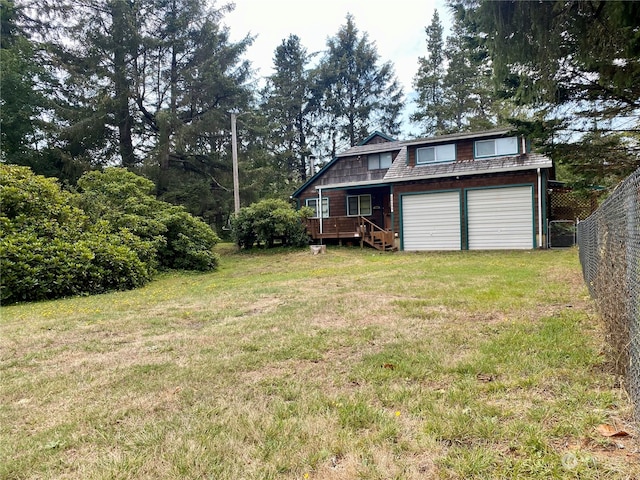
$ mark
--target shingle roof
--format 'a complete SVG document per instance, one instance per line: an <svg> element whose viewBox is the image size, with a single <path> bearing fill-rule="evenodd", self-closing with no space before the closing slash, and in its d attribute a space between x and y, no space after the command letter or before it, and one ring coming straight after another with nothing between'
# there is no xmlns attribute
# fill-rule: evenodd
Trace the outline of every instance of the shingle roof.
<svg viewBox="0 0 640 480"><path fill-rule="evenodd" d="M406 158L406 146L403 159L400 153L385 175L384 180L392 180L442 177L458 175L469 175L539 168L548 168L552 167L552 161L546 156L534 153L522 154L515 156L496 157L484 159L479 159L436 164L430 164L411 166L407 165Z"/></svg>
<svg viewBox="0 0 640 480"><path fill-rule="evenodd" d="M442 135L431 137L417 138L415 139L402 141L401 143L408 146L413 145L418 145L449 142L453 140L462 140L472 138L480 138L500 135L504 135L512 131L511 129L499 128L492 129L478 132L467 132Z"/></svg>
<svg viewBox="0 0 640 480"><path fill-rule="evenodd" d="M385 142L373 144L355 146L341 152L336 155L337 158L355 156L365 154L369 154L383 152L388 152L398 150L402 148L404 142L398 141L392 142Z"/></svg>
<svg viewBox="0 0 640 480"><path fill-rule="evenodd" d="M470 160L466 160L444 163L409 166L407 160L407 150L408 146L435 144L474 138L493 137L507 134L512 131L508 129L494 129L481 132L468 132L425 138L401 141L394 141L363 145L358 145L341 152L319 172L291 195L296 196L326 172L328 168L341 158L387 152L399 152L383 178L378 180L342 182L322 185L322 188L335 188L393 183L411 180L496 173L543 168L549 168L553 166L551 159L543 155L535 153L528 153L509 156Z"/></svg>

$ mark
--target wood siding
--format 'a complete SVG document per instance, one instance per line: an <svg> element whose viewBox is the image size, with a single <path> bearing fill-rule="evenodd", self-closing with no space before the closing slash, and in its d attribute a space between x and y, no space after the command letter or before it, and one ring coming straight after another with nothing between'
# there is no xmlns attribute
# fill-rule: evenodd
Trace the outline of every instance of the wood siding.
<svg viewBox="0 0 640 480"><path fill-rule="evenodd" d="M536 228L536 234L541 234L538 231L538 216L537 175L535 171L525 171L523 172L518 172L483 175L465 177L427 180L410 182L394 185L393 189L394 197L394 217L393 228L395 232L400 232L400 206L399 199L402 194L411 193L424 193L448 190L458 190L462 193L464 189L473 188L482 188L515 185L529 184L534 186L534 197L535 213L534 217ZM461 220L463 224L467 223L466 213L462 207L461 214ZM467 244L467 240L464 230L462 240L463 244ZM543 183L543 191L545 191L545 187Z"/></svg>
<svg viewBox="0 0 640 480"><path fill-rule="evenodd" d="M456 161L461 162L474 161L474 147L475 139L466 139L464 140L460 140L456 142ZM426 145L412 145L408 147L407 155L408 161L408 165L412 166L416 166L416 153L418 148L429 147L454 143L452 140L448 142L436 143L430 143Z"/></svg>

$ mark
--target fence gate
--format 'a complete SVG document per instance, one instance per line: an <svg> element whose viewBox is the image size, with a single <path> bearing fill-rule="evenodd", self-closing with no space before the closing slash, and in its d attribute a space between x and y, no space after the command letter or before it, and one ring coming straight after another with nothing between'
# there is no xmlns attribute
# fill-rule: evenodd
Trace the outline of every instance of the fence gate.
<svg viewBox="0 0 640 480"><path fill-rule="evenodd" d="M576 222L572 220L553 220L548 222L548 248L565 248L574 246L576 243Z"/></svg>

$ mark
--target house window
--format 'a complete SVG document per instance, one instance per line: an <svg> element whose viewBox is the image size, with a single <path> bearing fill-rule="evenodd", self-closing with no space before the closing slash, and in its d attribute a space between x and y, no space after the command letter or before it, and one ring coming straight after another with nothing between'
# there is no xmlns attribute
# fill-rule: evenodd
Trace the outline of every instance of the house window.
<svg viewBox="0 0 640 480"><path fill-rule="evenodd" d="M518 154L518 141L517 137L509 137L505 138L501 138L488 140L475 141L475 158L510 155Z"/></svg>
<svg viewBox="0 0 640 480"><path fill-rule="evenodd" d="M428 147L420 148L417 149L416 162L418 164L424 164L448 162L455 161L456 157L456 151L455 144L446 144L444 145L440 145Z"/></svg>
<svg viewBox="0 0 640 480"><path fill-rule="evenodd" d="M387 169L391 167L392 161L392 155L389 151L388 153L372 154L368 156L368 169L370 170L383 169Z"/></svg>
<svg viewBox="0 0 640 480"><path fill-rule="evenodd" d="M313 218L319 218L318 211L318 198L311 198L306 200L306 206L312 208L314 212ZM329 197L322 197L322 218L329 218Z"/></svg>
<svg viewBox="0 0 640 480"><path fill-rule="evenodd" d="M367 216L372 214L371 195L357 195L353 196L347 196L347 216Z"/></svg>

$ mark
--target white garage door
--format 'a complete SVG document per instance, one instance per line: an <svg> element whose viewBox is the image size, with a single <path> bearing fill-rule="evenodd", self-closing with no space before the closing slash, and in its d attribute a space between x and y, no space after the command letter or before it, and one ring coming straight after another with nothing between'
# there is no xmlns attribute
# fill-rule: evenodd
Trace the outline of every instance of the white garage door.
<svg viewBox="0 0 640 480"><path fill-rule="evenodd" d="M461 250L460 199L460 192L454 191L446 192L412 195L403 195L402 200L402 229L403 249L408 251L421 250Z"/></svg>
<svg viewBox="0 0 640 480"><path fill-rule="evenodd" d="M468 249L534 249L533 200L532 186L524 186L467 191Z"/></svg>

